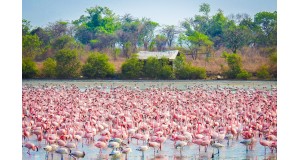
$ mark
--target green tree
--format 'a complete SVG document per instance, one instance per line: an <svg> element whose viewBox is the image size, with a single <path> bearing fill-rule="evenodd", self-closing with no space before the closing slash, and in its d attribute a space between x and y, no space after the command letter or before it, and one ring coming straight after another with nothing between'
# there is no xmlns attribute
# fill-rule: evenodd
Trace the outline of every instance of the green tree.
<svg viewBox="0 0 300 160"><path fill-rule="evenodd" d="M91 53L87 60L86 64L83 65L82 70L83 75L88 78L103 78L114 75L115 70L113 64L109 63L109 59L107 55L99 53L100 52Z"/></svg>
<svg viewBox="0 0 300 160"><path fill-rule="evenodd" d="M261 31L257 38L257 41L258 45L263 46L276 46L277 44L277 13L276 11L274 12L261 12L257 13L254 17L254 23L261 27Z"/></svg>
<svg viewBox="0 0 300 160"><path fill-rule="evenodd" d="M32 59L28 58L23 58L22 63L22 78L33 78L38 74L38 70L36 64Z"/></svg>
<svg viewBox="0 0 300 160"><path fill-rule="evenodd" d="M42 47L44 47L44 48L48 46L50 44L51 36L50 38L50 33L44 29L40 27L38 27L34 29L30 32L31 35L35 35L36 34L41 42L42 42Z"/></svg>
<svg viewBox="0 0 300 160"><path fill-rule="evenodd" d="M37 35L29 35L31 34L22 36L22 57L24 57L34 59L37 55L42 54L43 51L41 47L42 43L39 39Z"/></svg>
<svg viewBox="0 0 300 160"><path fill-rule="evenodd" d="M55 60L56 59L51 58L47 58L43 63L42 75L45 77L50 78L55 78L57 74L56 71L57 64Z"/></svg>
<svg viewBox="0 0 300 160"><path fill-rule="evenodd" d="M60 36L67 35L69 32L69 23L65 21L57 21L53 23L51 23L46 27L47 33L48 31L52 39L56 39L60 37Z"/></svg>
<svg viewBox="0 0 300 160"><path fill-rule="evenodd" d="M143 69L143 62L138 59L137 55L133 55L132 57L128 59L122 64L121 68L123 77L129 79L136 79L142 76L143 72L142 73Z"/></svg>
<svg viewBox="0 0 300 160"><path fill-rule="evenodd" d="M59 37L52 42L52 48L53 48L55 52L62 49L66 48L71 49L75 49L79 47L80 45L76 42L74 38L68 35L63 35Z"/></svg>
<svg viewBox="0 0 300 160"><path fill-rule="evenodd" d="M227 63L229 67L229 71L228 69L225 73L228 78L233 79L237 79L235 78L242 79L247 79L252 76L250 74L245 70L242 69L242 60L240 56L241 55L235 54L230 54L226 52L223 52L223 57L226 58Z"/></svg>
<svg viewBox="0 0 300 160"><path fill-rule="evenodd" d="M30 21L26 20L27 19L22 19L22 36L29 34L31 29Z"/></svg>
<svg viewBox="0 0 300 160"><path fill-rule="evenodd" d="M80 63L78 58L78 54L76 50L66 49L61 49L63 50L59 50L55 57L57 64L56 70L58 78L75 78L79 76Z"/></svg>
<svg viewBox="0 0 300 160"><path fill-rule="evenodd" d="M210 5L207 3L202 3L200 6L199 12L203 12L206 17L208 17L208 15L210 11Z"/></svg>
<svg viewBox="0 0 300 160"><path fill-rule="evenodd" d="M209 38L209 37L204 34L201 33L197 31L192 31L187 35L185 35L181 34L179 38L180 43L185 43L185 44L189 49L192 55L192 57L194 60L197 59L199 53L205 54L209 52L210 52L211 47L213 44L213 43Z"/></svg>
<svg viewBox="0 0 300 160"><path fill-rule="evenodd" d="M117 38L116 37L116 31L120 28L120 24L116 15L108 8L106 7L97 6L89 8L85 11L89 14L86 16L82 15L78 20L72 21L75 26L75 38L79 40L81 43L86 44L91 44L93 48L103 49L107 47L108 48L113 47L116 42Z"/></svg>
<svg viewBox="0 0 300 160"><path fill-rule="evenodd" d="M236 53L238 49L239 49L245 45L249 44L251 39L251 32L247 27L243 26L232 26L227 29L226 29L224 34L225 42L226 47L232 50L234 54L235 53Z"/></svg>
<svg viewBox="0 0 300 160"><path fill-rule="evenodd" d="M133 52L136 52L137 46L140 39L141 41L141 37L139 36L142 29L142 23L137 18L133 18L130 14L125 14L121 19L121 26L119 30L117 31L118 41L122 47L123 51L123 53L128 59L130 56L126 50L129 50ZM131 48L128 48L129 47Z"/></svg>
<svg viewBox="0 0 300 160"><path fill-rule="evenodd" d="M159 25L158 23L150 20L151 19L146 18L142 18L141 22L140 27L141 28L138 34L139 40L139 44L140 42L143 46L145 50L148 50L149 43L153 40L154 36L154 32L155 28Z"/></svg>
<svg viewBox="0 0 300 160"><path fill-rule="evenodd" d="M241 71L242 64L241 57L237 54L232 54L224 53L226 58L227 63L229 67L229 69L226 73L227 77L230 78L235 79L237 76Z"/></svg>
<svg viewBox="0 0 300 160"><path fill-rule="evenodd" d="M214 41L214 47L218 48L223 45L223 36L224 32L228 25L228 20L224 15L222 11L220 11L214 15L210 21L209 27L207 31L207 35Z"/></svg>

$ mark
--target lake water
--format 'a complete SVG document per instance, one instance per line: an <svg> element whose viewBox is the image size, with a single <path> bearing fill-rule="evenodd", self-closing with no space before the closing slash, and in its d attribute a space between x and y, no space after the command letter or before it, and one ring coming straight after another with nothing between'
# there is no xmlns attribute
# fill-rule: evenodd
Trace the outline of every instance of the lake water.
<svg viewBox="0 0 300 160"><path fill-rule="evenodd" d="M124 86L134 89L137 87L140 89L144 89L148 87L175 87L179 89L185 90L193 86L198 86L207 87L213 89L218 87L225 88L230 88L234 91L236 88L253 89L257 88L258 89L269 90L271 91L277 88L277 81L203 81L205 80L193 81L115 81L81 80L23 80L22 85L42 86L43 85L63 85L68 86L72 84L78 86L83 92L86 88L93 87L105 87L108 92L111 87ZM226 146L220 150L220 155L215 155L213 159L223 160L224 159L235 159L260 160L264 159L268 160L273 159L277 159L277 153L271 153L268 148L266 154L263 146L259 145L259 139L253 150L245 151L245 146L241 144L242 138L231 141L229 147L226 140L222 143ZM152 148L145 152L144 160L156 159L177 160L182 159L189 160L208 159L212 159L213 148L209 146L207 152L204 152L203 146L199 155L198 145L192 144L184 147L181 156L179 150L175 149L174 150L173 141L167 140L163 145L163 150L156 153L159 157L154 157ZM102 160L111 159L108 155L111 151L111 149L105 149L101 155L99 153L99 149L94 146L94 144L79 145L77 149L86 153L85 160L97 160L104 159ZM22 149L22 160L45 160L45 152L42 148L37 152L31 151L31 155L26 154L27 150L24 146ZM141 140L137 146L135 139L129 146L131 147L132 151L128 156L128 160L141 160L142 153L136 150L141 144ZM36 136L30 137L30 141L37 145ZM60 160L60 155L54 154L53 160ZM74 159L64 155L64 159ZM45 146L44 141L42 142L41 147ZM98 139L99 135L94 138ZM50 154L48 159L51 159Z"/></svg>

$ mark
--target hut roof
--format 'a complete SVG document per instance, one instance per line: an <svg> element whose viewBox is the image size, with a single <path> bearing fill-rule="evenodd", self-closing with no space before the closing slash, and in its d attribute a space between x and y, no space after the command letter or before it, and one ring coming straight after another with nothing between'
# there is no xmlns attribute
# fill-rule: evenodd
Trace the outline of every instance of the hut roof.
<svg viewBox="0 0 300 160"><path fill-rule="evenodd" d="M175 60L175 59L178 54L178 50L173 50L171 51L156 52L144 51L137 52L139 53L137 54L139 59L145 60L146 59L149 57L156 57L157 59L161 59L163 57L168 58L170 60Z"/></svg>

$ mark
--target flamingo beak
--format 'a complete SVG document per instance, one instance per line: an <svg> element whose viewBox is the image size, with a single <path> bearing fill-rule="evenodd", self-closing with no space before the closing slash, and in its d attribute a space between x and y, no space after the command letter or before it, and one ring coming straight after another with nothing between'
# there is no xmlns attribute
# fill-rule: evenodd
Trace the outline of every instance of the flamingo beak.
<svg viewBox="0 0 300 160"><path fill-rule="evenodd" d="M37 153L38 151L38 147L36 147L37 152L36 150Z"/></svg>

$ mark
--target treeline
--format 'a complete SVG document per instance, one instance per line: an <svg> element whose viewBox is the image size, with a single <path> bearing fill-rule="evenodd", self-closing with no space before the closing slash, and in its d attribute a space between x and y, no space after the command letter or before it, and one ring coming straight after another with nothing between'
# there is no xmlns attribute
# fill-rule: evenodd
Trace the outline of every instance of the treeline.
<svg viewBox="0 0 300 160"><path fill-rule="evenodd" d="M77 78L81 77L90 78L127 78L134 79L138 78L161 79L197 79L206 77L205 69L191 65L182 58L181 66L175 64L175 68L166 64L166 59L158 60L153 57L144 62L138 61L135 55L139 50L160 51L176 49L195 60L204 57L214 57L217 50L225 47L229 52L222 54L227 63L227 67L222 67L224 76L228 78L240 78L251 77L251 74L242 69L241 56L240 48L245 47L259 48L264 51L263 55L269 57L270 61L267 65L263 65L257 70L256 77L267 79L277 76L277 58L276 54L277 50L277 12L260 12L255 15L253 20L248 14L240 14L225 16L220 9L215 15L210 16L210 8L209 4L203 3L199 8L199 15L184 20L180 26L168 25L161 26L157 23L147 18L138 19L128 14L121 16L116 15L109 8L97 6L86 10L87 14L72 22L62 21L51 23L45 27L32 27L29 21L22 19L22 78ZM118 60L119 57L125 57L128 59L122 64L121 73L116 73L114 65L109 60ZM37 62L42 64L41 69L36 66ZM236 65L231 65L233 60ZM230 70L234 70L232 74Z"/></svg>

